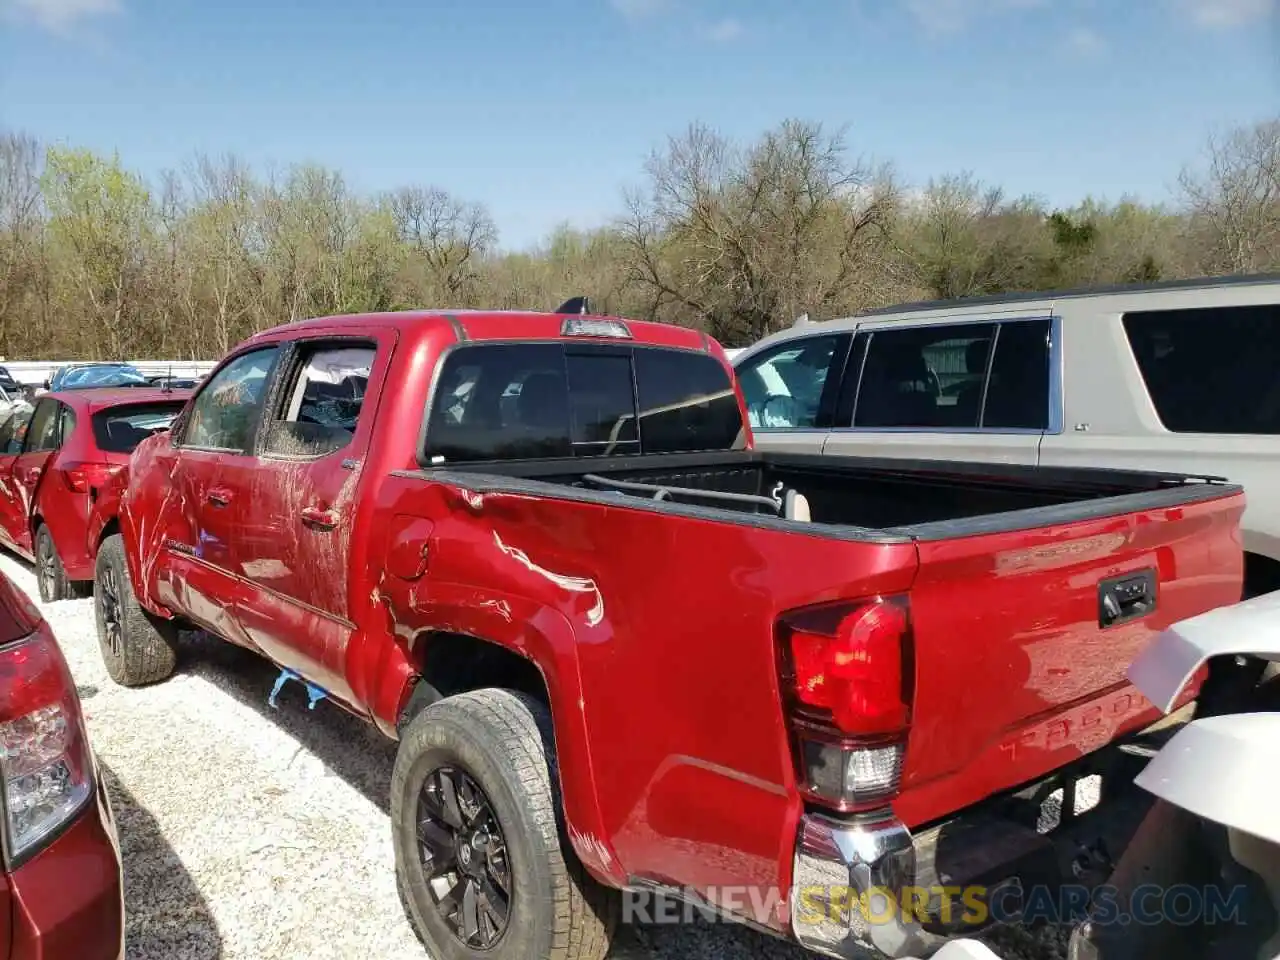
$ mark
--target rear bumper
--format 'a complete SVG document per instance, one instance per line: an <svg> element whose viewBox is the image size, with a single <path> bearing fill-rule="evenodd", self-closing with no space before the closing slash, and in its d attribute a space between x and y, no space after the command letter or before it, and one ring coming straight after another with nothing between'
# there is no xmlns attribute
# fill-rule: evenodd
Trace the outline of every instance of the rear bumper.
<svg viewBox="0 0 1280 960"><path fill-rule="evenodd" d="M122 871L114 818L106 791L100 780L96 798L56 840L9 876L13 900L13 928L11 960L124 960L124 909Z"/></svg>
<svg viewBox="0 0 1280 960"><path fill-rule="evenodd" d="M802 818L797 839L790 904L793 935L805 949L836 958L865 958L868 952L890 958L918 957L932 952L947 939L929 933L895 907L898 892L915 884L916 850L911 834L904 825L890 816L844 821L820 815L808 815Z"/></svg>
<svg viewBox="0 0 1280 960"><path fill-rule="evenodd" d="M800 819L789 902L792 934L801 945L814 952L837 958L926 958L947 943L995 924L1041 920L1070 923L1088 902L1087 891L1104 880L1109 869L1108 850L1123 851L1151 806L1154 798L1132 786L1131 771L1127 779L1105 780L1099 805L1078 815L1068 815L1051 829L1039 830L1035 814L1028 819L1011 807L992 805L969 809L952 820L912 832L890 812L846 819L810 813ZM1040 810L1042 800L1024 801Z"/></svg>

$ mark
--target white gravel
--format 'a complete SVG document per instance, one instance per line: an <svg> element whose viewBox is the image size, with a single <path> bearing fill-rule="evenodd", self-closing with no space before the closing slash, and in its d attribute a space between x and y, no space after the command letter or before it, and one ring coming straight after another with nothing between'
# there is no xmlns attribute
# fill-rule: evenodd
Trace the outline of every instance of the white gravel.
<svg viewBox="0 0 1280 960"><path fill-rule="evenodd" d="M277 960L341 958L423 960L425 954L406 921L396 891L386 802L395 746L366 725L324 701L309 713L304 694L295 684L285 688L278 712L266 704L277 671L257 657L211 638L194 638L175 677L154 687L128 691L108 679L98 651L91 599L39 604L63 647L79 687L93 744L105 771L119 823L125 868L128 960ZM733 960L739 958L799 960L813 956L788 944L733 925L701 924L623 930L612 955L619 960ZM989 941L1003 958L1033 960L1063 956L1060 937L1007 930ZM39 602L34 576L27 564L0 552L0 570Z"/></svg>

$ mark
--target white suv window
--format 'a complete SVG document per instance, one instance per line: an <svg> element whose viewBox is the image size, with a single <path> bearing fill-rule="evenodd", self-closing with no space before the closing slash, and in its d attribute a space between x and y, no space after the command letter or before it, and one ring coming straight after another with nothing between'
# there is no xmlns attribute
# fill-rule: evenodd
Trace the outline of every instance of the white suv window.
<svg viewBox="0 0 1280 960"><path fill-rule="evenodd" d="M1046 430L1050 395L1050 320L1040 319L882 328L873 330L857 395L853 426L868 429Z"/></svg>
<svg viewBox="0 0 1280 960"><path fill-rule="evenodd" d="M1264 305L1136 312L1126 314L1122 323L1157 415L1165 428L1173 433L1280 435L1280 389L1275 372L1280 361L1280 305Z"/></svg>
<svg viewBox="0 0 1280 960"><path fill-rule="evenodd" d="M816 426L820 403L836 352L839 335L833 334L790 341L745 362L736 371L747 405L750 424L753 429L807 428Z"/></svg>

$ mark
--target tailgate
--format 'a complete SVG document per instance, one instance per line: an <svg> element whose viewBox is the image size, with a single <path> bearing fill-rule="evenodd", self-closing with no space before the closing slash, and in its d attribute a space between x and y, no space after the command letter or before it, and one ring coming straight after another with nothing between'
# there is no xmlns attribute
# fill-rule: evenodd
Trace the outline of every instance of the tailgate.
<svg viewBox="0 0 1280 960"><path fill-rule="evenodd" d="M916 825L956 811L993 794L1043 776L1160 717L1158 711L1126 680L1125 671L1153 634L1175 622L1240 599L1244 562L1238 526L1245 502L1238 487L1192 486L1072 505L1084 518L1007 532L972 532L997 518L917 528L920 569L911 593L916 676L913 718L897 812L907 824Z"/></svg>

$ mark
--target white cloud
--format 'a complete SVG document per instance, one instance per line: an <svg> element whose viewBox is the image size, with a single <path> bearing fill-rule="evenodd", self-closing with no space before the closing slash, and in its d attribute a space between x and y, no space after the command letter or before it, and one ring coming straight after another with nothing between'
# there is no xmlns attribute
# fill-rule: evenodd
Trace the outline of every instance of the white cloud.
<svg viewBox="0 0 1280 960"><path fill-rule="evenodd" d="M742 37L746 33L745 28L741 21L733 18L726 18L718 21L709 26L705 31L707 38L716 43L730 43Z"/></svg>
<svg viewBox="0 0 1280 960"><path fill-rule="evenodd" d="M1108 45L1104 37L1094 30L1087 27L1080 26L1070 30L1065 39L1065 46L1069 53L1084 57L1093 57L1098 56L1106 52Z"/></svg>
<svg viewBox="0 0 1280 960"><path fill-rule="evenodd" d="M63 33L82 21L105 15L117 14L123 9L119 0L0 0L0 11L11 14L22 20L31 21L54 33Z"/></svg>
<svg viewBox="0 0 1280 960"><path fill-rule="evenodd" d="M1259 21L1275 15L1278 7L1277 0L1178 0L1178 5L1197 25L1216 28L1235 28Z"/></svg>
<svg viewBox="0 0 1280 960"><path fill-rule="evenodd" d="M629 20L636 21L655 16L668 10L671 5L671 0L610 0L611 5L620 15Z"/></svg>
<svg viewBox="0 0 1280 960"><path fill-rule="evenodd" d="M1049 0L903 0L906 11L928 32L938 34L959 32L976 18L1012 11L1029 10L1046 6Z"/></svg>

